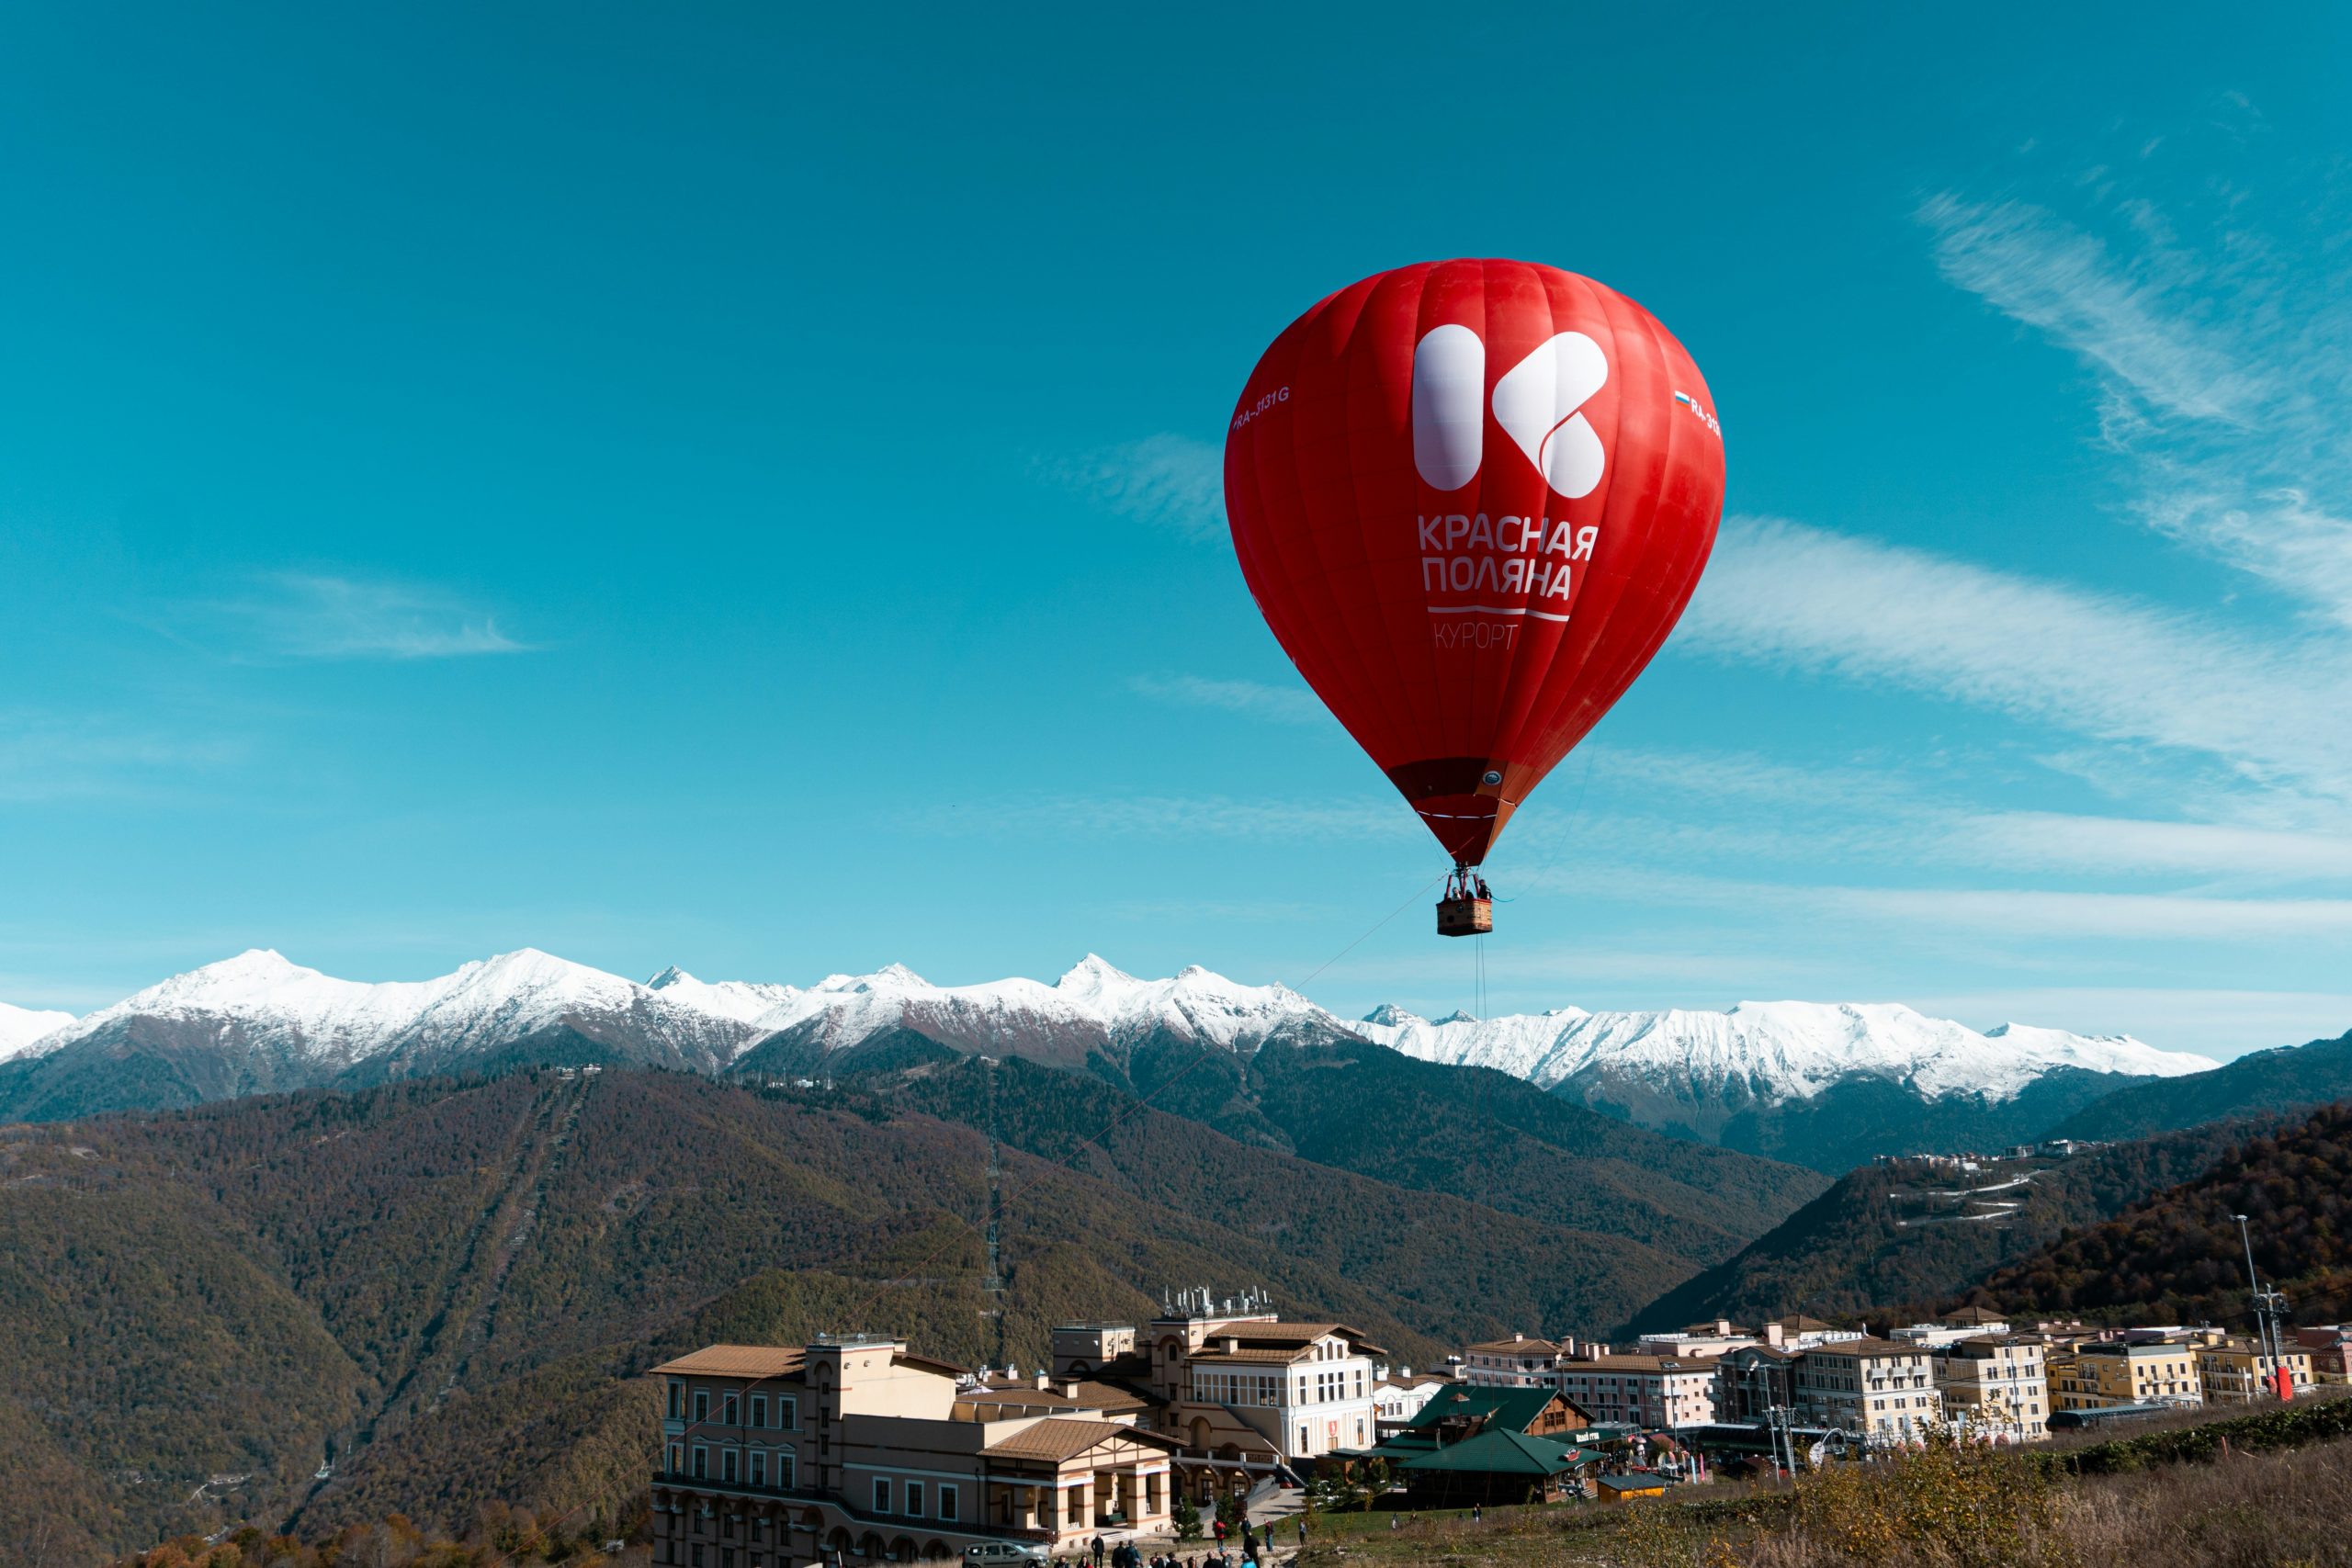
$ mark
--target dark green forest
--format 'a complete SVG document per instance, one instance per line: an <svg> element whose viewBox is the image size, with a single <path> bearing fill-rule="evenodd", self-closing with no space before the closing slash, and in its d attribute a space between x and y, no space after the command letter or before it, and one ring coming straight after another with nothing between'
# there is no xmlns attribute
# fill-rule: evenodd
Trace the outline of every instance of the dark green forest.
<svg viewBox="0 0 2352 1568"><path fill-rule="evenodd" d="M1747 1323L1800 1311L1827 1318L1867 1317L1877 1324L1959 1292L2009 1259L2023 1257L2076 1227L2096 1224L2151 1193L2207 1170L2256 1124L2239 1122L2129 1142L2061 1159L2003 1163L1987 1174L1966 1178L1920 1162L1875 1163L1860 1168L1729 1260L1674 1287L1635 1316L1633 1327L1657 1330L1722 1317ZM2018 1204L2007 1212L1938 1195L2010 1181L2030 1171L2030 1179L1987 1196Z"/></svg>
<svg viewBox="0 0 2352 1568"><path fill-rule="evenodd" d="M2245 1249L2234 1214L2246 1214L2255 1263L2266 1282L2281 1286L2302 1322L2335 1323L2352 1309L2352 1104L2336 1104L2271 1134L2253 1135L2225 1152L2211 1170L2137 1201L2104 1223L2065 1235L1990 1274L1972 1296L1992 1304L2150 1321L2243 1324L2248 1312Z"/></svg>

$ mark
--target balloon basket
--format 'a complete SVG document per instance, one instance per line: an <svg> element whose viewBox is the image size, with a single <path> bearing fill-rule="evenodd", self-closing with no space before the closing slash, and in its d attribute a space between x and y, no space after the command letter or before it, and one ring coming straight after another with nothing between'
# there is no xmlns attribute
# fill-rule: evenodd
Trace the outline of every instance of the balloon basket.
<svg viewBox="0 0 2352 1568"><path fill-rule="evenodd" d="M1489 933L1493 928L1491 898L1474 897L1448 897L1436 905L1438 934L1447 937L1465 937Z"/></svg>

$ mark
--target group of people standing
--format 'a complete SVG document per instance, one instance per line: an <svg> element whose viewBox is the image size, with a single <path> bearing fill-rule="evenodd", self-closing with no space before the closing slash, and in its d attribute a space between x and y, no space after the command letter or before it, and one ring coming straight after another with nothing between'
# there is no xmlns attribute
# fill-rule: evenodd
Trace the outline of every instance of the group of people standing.
<svg viewBox="0 0 2352 1568"><path fill-rule="evenodd" d="M1271 1531L1264 1544L1267 1550L1261 1552L1260 1540L1253 1527L1244 1526L1238 1556L1227 1552L1227 1528L1220 1521L1213 1526L1216 1537L1215 1550L1204 1555L1180 1557L1172 1553L1156 1553L1147 1558L1135 1544L1124 1542L1109 1546L1100 1534L1090 1542L1091 1553L1084 1552L1070 1564L1056 1559L1055 1568L1272 1568ZM1300 1530L1301 1544L1306 1540L1303 1522Z"/></svg>

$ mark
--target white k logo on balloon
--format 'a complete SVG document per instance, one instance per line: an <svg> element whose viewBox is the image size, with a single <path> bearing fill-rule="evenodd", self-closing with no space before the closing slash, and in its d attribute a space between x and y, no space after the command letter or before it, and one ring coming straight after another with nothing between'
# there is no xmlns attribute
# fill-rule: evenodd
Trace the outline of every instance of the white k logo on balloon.
<svg viewBox="0 0 2352 1568"><path fill-rule="evenodd" d="M1607 382L1609 363L1600 344L1587 334L1567 331L1542 343L1496 381L1490 400L1496 422L1556 492L1568 499L1584 498L1599 487L1605 469L1605 454L1598 434L1580 410ZM1457 491L1476 477L1483 461L1486 347L1477 333L1467 325L1449 324L1433 329L1419 340L1414 355L1411 406L1416 468L1423 481L1438 491Z"/></svg>

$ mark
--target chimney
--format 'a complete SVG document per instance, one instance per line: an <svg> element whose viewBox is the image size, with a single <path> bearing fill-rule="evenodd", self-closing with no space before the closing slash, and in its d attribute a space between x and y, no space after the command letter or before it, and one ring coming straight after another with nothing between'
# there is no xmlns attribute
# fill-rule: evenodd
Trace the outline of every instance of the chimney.
<svg viewBox="0 0 2352 1568"><path fill-rule="evenodd" d="M1764 1332L1766 1344L1770 1348L1779 1348L1783 1346L1785 1337L1783 1325L1778 1322L1768 1322L1765 1326Z"/></svg>

